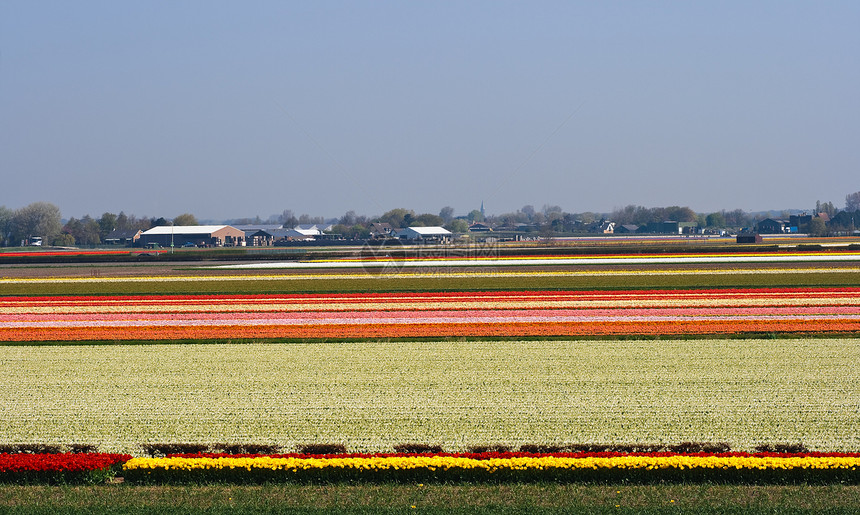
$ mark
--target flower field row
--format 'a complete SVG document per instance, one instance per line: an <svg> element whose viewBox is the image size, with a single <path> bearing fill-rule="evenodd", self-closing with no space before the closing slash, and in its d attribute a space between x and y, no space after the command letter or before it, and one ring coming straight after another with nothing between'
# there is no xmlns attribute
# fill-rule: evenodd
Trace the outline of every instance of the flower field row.
<svg viewBox="0 0 860 515"><path fill-rule="evenodd" d="M125 454L84 453L48 454L10 454L0 453L0 483L14 482L19 483L59 483L82 482L91 483L102 482L113 474L113 469L129 460L133 457Z"/></svg>
<svg viewBox="0 0 860 515"><path fill-rule="evenodd" d="M535 443L561 445L567 442L728 442L733 450L753 452L761 443L800 442L811 451L860 452L860 367L860 340L854 338L731 339L507 340L385 341L375 337L359 342L159 344L0 346L0 443L31 442L59 445L69 442L96 442L103 451L146 455L146 445L167 440L213 445L221 441L276 445L285 451L299 451L305 443L336 442L356 452L390 452L398 443L422 441L456 453L493 442L516 448Z"/></svg>
<svg viewBox="0 0 860 515"><path fill-rule="evenodd" d="M280 455L212 456L172 456L161 458L149 458L118 454L83 453L79 454L0 454L0 483L102 483L118 472L126 481L144 483L231 482L240 483L330 481L428 481L614 481L637 482L674 481L813 482L860 482L860 455L815 453L787 455L732 453L714 454L629 454L605 453L564 455L508 453L480 455L359 455L337 456Z"/></svg>
<svg viewBox="0 0 860 515"><path fill-rule="evenodd" d="M787 262L847 262L860 260L860 252L848 250L830 251L797 251L789 253L759 252L674 254L629 254L505 256L496 255L474 256L449 256L443 255L433 256L393 258L389 256L362 258L320 259L278 262L220 265L216 268L235 269L289 268L293 269L308 268L350 268L433 267L476 267L487 266L500 267L523 266L567 266L633 264L745 263L750 262L762 263Z"/></svg>
<svg viewBox="0 0 860 515"><path fill-rule="evenodd" d="M854 288L789 289L583 292L538 292L415 294L326 295L110 297L0 297L0 341L233 339L509 336L655 335L751 333L755 332L842 333L860 332L860 289Z"/></svg>
<svg viewBox="0 0 860 515"><path fill-rule="evenodd" d="M726 320L613 321L567 322L513 322L453 323L449 322L431 323L295 325L173 325L163 326L149 325L117 327L78 327L0 328L0 341L48 341L147 340L288 339L326 338L347 339L362 338L507 337L601 336L606 335L691 335L757 333L852 333L860 331L860 321L850 321L806 318L791 320Z"/></svg>
<svg viewBox="0 0 860 515"><path fill-rule="evenodd" d="M137 482L190 482L222 481L239 482L302 481L617 481L644 482L668 481L819 482L860 482L860 456L795 457L678 455L646 456L582 457L538 456L480 459L456 456L389 456L367 457L203 457L133 458L124 464L123 471L126 480Z"/></svg>
<svg viewBox="0 0 860 515"><path fill-rule="evenodd" d="M797 306L836 305L855 305L860 289L855 287L844 288L769 288L747 289L649 290L585 291L442 292L341 294L215 295L42 296L0 297L0 313L46 313L50 314L92 312L194 312L207 311L230 312L247 310L260 311L296 311L317 310L338 311L368 309L443 309L561 307L581 308L590 307L625 308L639 308L678 305L687 307L750 306L792 305Z"/></svg>

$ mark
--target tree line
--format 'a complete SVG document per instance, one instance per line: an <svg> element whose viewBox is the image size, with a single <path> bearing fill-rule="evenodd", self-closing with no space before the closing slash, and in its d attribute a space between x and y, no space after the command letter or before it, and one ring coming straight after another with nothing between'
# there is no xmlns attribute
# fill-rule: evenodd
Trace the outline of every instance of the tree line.
<svg viewBox="0 0 860 515"><path fill-rule="evenodd" d="M443 207L438 214L416 212L406 208L395 208L379 216L369 217L349 211L339 218L329 219L303 214L297 217L291 210L284 210L281 215L269 217L265 222L259 218L230 220L231 225L277 224L289 228L301 225L320 224L332 225L329 231L347 238L369 238L373 223L385 223L396 229L421 226L442 226L455 233L466 233L474 223L485 223L498 229L533 231L543 234L583 232L588 228L609 220L618 225L646 225L669 220L695 223L702 228L737 230L754 226L757 221L754 214L739 210L698 213L686 206L648 207L632 205L614 209L611 213L569 213L554 205L544 205L539 211L529 204L514 212L486 216L481 210L476 209L463 216L455 216L452 206ZM63 224L58 206L47 202L36 202L16 210L0 206L0 246L26 245L38 238L50 246L101 245L113 231L145 231L153 227L167 225L199 225L196 217L188 212L172 219L139 217L121 212L117 214L106 212L96 219L88 215L79 219L71 218ZM839 209L831 202L816 202L812 221L800 231L816 235L854 231L860 223L860 191L846 196L844 209ZM780 218L789 218L789 212L784 212Z"/></svg>
<svg viewBox="0 0 860 515"><path fill-rule="evenodd" d="M156 218L139 218L134 215L126 215L123 211L118 214L106 212L97 219L87 215L79 219L72 217L63 224L60 211L56 205L46 202L36 202L16 210L12 210L0 205L0 246L11 246L28 245L39 239L47 245L60 246L83 245L98 245L104 243L109 234L115 231L144 231L159 225L169 225L172 221L162 217ZM173 218L172 223L176 225L197 225L197 219L192 214L184 214Z"/></svg>

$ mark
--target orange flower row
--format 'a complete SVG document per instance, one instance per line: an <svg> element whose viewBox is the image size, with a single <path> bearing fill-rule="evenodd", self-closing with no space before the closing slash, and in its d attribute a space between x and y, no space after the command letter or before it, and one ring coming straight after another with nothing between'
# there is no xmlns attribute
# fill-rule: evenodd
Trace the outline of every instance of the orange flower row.
<svg viewBox="0 0 860 515"><path fill-rule="evenodd" d="M492 337L636 335L726 334L783 332L798 333L843 333L860 331L860 321L856 320L772 320L693 320L542 322L472 323L435 324L431 323L396 324L246 325L139 326L125 327L30 327L26 328L6 327L0 328L0 341L6 341L175 340L285 338L295 339L312 338L368 338L485 336Z"/></svg>

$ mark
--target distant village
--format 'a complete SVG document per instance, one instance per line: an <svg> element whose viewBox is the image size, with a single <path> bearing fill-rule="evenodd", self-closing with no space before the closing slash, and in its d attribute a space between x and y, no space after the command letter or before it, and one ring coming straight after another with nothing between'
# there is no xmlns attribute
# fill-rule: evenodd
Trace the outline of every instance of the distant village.
<svg viewBox="0 0 860 515"><path fill-rule="evenodd" d="M0 205L0 246L93 246L100 245L146 247L257 247L353 244L357 242L388 243L430 243L523 241L553 238L600 236L605 237L685 236L690 237L735 237L744 242L754 241L762 235L788 235L833 236L858 234L860 219L860 191L847 196L844 209L839 209L829 202L817 202L814 210L751 213L740 210L698 213L687 207L674 206L651 208L631 205L606 213L566 213L560 207L545 205L540 211L528 205L515 212L486 216L483 205L462 216L454 216L454 209L446 206L437 214L417 214L409 209L397 208L375 217L360 216L351 211L338 218L328 219L303 215L297 218L288 210L265 221L258 219L238 219L219 224L199 223L194 215L186 213L172 218L138 218L133 215L105 213L99 218L87 217L62 220L58 206L39 201L14 211Z"/></svg>
<svg viewBox="0 0 860 515"><path fill-rule="evenodd" d="M332 232L333 224L301 224L291 228L286 228L280 225L241 225L236 227L228 225L159 226L145 231L114 231L106 237L105 244L152 247L217 247L252 246L256 247L279 246L306 243L332 244L338 242L349 241L343 235ZM389 223L373 223L371 227L369 239L384 240L392 239L415 242L433 242L442 243L449 242L455 237L453 233L442 227L409 227L395 230Z"/></svg>
<svg viewBox="0 0 860 515"><path fill-rule="evenodd" d="M347 237L336 231L336 224L300 224L290 228L275 224L247 225L214 225L158 226L145 231L114 231L105 238L104 244L152 247L180 247L247 246L260 247L311 244L332 244L371 240L381 242L392 240L411 243L450 243L456 239L486 242L527 240L542 236L540 227L527 224L518 224L508 227L479 222L469 224L465 233L455 233L441 226L419 226L396 228L385 222L369 223L367 233L361 237ZM798 234L803 230L808 230L816 219L826 226L833 221L827 213L791 215L786 219L767 218L756 223L754 229L731 233L724 229L702 227L696 222L662 221L642 225L622 224L604 220L580 226L579 234L602 235L659 235L737 237L739 242L761 242L759 235Z"/></svg>

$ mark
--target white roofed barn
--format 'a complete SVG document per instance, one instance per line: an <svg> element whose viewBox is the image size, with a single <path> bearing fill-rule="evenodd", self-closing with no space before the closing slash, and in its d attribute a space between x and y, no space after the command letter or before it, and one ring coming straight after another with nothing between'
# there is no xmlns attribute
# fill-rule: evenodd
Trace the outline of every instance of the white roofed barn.
<svg viewBox="0 0 860 515"><path fill-rule="evenodd" d="M237 228L226 225L200 225L198 226L158 226L142 233L138 241L140 245L145 246L153 244L157 244L163 247L180 246L191 244L198 246L245 246L245 233Z"/></svg>

